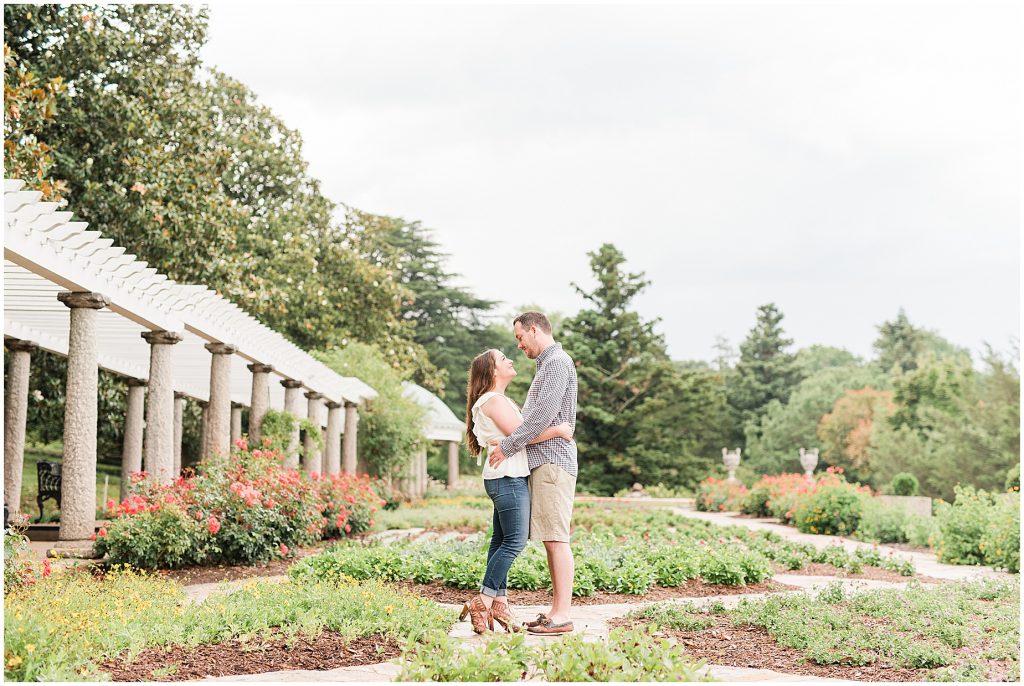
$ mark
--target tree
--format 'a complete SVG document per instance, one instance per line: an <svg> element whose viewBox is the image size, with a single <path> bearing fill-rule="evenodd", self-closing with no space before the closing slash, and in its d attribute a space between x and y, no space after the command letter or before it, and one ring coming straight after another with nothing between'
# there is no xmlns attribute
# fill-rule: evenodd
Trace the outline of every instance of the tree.
<svg viewBox="0 0 1024 686"><path fill-rule="evenodd" d="M740 358L728 383L730 405L736 412L749 440L752 431L756 438L756 426L771 399L785 404L792 389L800 379L800 373L793 355L784 351L793 343L791 339L785 338L781 323L783 316L774 304L765 304L758 309L757 323L740 346ZM748 431L747 426L755 427Z"/></svg>
<svg viewBox="0 0 1024 686"><path fill-rule="evenodd" d="M679 459L678 454L665 451L665 434L654 435L642 427L641 419L650 412L663 411L667 401L661 394L669 391L668 381L675 372L667 356L663 339L652 330L657 321L643 321L637 313L629 309L630 303L649 283L641 273L627 273L622 268L626 257L611 244L606 244L588 254L597 285L591 292L573 284L589 305L565 321L562 339L563 346L576 362L579 382L576 438L581 456L579 482L585 490L610 494L639 480L650 481Z"/></svg>
<svg viewBox="0 0 1024 686"><path fill-rule="evenodd" d="M873 424L882 421L895 410L890 391L873 389L869 386L858 390L854 389L848 390L835 404L832 411L822 417L817 430L818 435L823 447L823 456L830 464L845 468L853 479L864 482L871 482L874 474L870 448Z"/></svg>
<svg viewBox="0 0 1024 686"><path fill-rule="evenodd" d="M924 415L922 408L931 407L946 415L962 413L963 401L973 389L975 382L974 370L968 358L940 358L930 353L918 359L916 366L904 373L894 368L893 386L894 390L893 398L898 407L889 419L895 428L904 425L921 432L937 427L929 422L936 415Z"/></svg>
<svg viewBox="0 0 1024 686"><path fill-rule="evenodd" d="M359 439L357 443L359 458L369 466L372 473L381 476L399 476L425 441L423 434L426 412L419 404L403 395L402 377L375 347L353 341L344 348L334 348L328 351L317 353L317 357L337 373L347 376L357 376L373 387L380 394L360 410Z"/></svg>
<svg viewBox="0 0 1024 686"><path fill-rule="evenodd" d="M748 439L744 458L749 467L761 474L799 471L798 448L822 447L817 432L820 420L832 410L838 400L849 390L870 386L883 389L888 385L888 379L873 366L848 365L836 367L824 367L801 381L791 392L788 402L784 404L776 400L770 401L763 415ZM822 467L831 464L823 454ZM804 352L799 351L798 362Z"/></svg>
<svg viewBox="0 0 1024 686"><path fill-rule="evenodd" d="M887 373L896 368L905 373L917 368L921 356L930 352L940 357L956 357L969 354L967 350L951 343L934 331L916 327L911 323L902 307L893 321L884 323L878 326L879 336L874 343L874 348L877 354L877 362L881 369Z"/></svg>

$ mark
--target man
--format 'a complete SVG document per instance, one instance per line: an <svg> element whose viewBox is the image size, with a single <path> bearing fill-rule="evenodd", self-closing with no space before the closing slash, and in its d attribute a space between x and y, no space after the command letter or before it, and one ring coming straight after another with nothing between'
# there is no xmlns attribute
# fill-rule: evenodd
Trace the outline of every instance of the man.
<svg viewBox="0 0 1024 686"><path fill-rule="evenodd" d="M574 362L553 339L550 321L543 313L525 312L514 319L514 331L519 347L530 359L536 360L537 371L523 408L523 424L495 447L489 459L491 465L496 467L509 456L525 448L530 469L529 488L531 499L530 539L544 541L553 588L553 601L550 610L525 626L535 634L557 634L573 632L574 628L570 615L574 575L574 561L569 542L569 532L577 474L577 448L574 441L557 438L533 445L527 445L548 427L567 422L575 428L577 392L577 378Z"/></svg>

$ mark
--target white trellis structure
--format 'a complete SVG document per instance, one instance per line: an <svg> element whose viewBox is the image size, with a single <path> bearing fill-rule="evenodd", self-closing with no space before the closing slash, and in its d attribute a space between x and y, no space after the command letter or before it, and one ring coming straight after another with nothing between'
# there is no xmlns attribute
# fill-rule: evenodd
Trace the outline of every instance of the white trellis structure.
<svg viewBox="0 0 1024 686"><path fill-rule="evenodd" d="M440 398L422 386L409 382L403 382L403 396L413 400L427 411L424 434L428 440L446 442L448 450L448 470L447 489L452 490L457 487L459 471L459 454L458 447L464 435L465 425ZM402 481L402 490L411 497L418 498L425 494L427 482L427 453L425 447L413 459L406 476Z"/></svg>
<svg viewBox="0 0 1024 686"><path fill-rule="evenodd" d="M179 285L80 222L51 202L42 202L40 192L23 190L23 181L5 179L4 286L4 337L10 360L5 412L5 502L12 511L19 510L31 351L40 348L68 357L68 374L60 538L67 541L87 538L94 528L96 453L96 369L101 368L130 379L122 475L144 468L152 478L168 482L181 468L181 420L184 402L193 401L203 406L202 455L227 451L231 440L241 435L242 406L250 408L249 436L258 439L259 422L269 407L286 409L326 430L323 456L312 446L303 468L311 472L356 472L357 405L378 395L359 379L339 375L234 304L203 285ZM289 462L298 467L298 428L289 447Z"/></svg>

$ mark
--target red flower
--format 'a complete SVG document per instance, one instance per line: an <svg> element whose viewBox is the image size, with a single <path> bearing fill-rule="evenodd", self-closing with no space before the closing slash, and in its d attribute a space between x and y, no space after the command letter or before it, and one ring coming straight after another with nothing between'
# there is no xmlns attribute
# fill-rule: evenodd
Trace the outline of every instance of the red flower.
<svg viewBox="0 0 1024 686"><path fill-rule="evenodd" d="M215 516L211 516L208 523L208 529L211 535L216 535L221 527L219 520Z"/></svg>
<svg viewBox="0 0 1024 686"><path fill-rule="evenodd" d="M282 557L287 556L289 552L289 547L282 543L279 546L280 554L281 552Z"/></svg>
<svg viewBox="0 0 1024 686"><path fill-rule="evenodd" d="M42 575L44 578L51 575L51 562L49 558L44 558L43 563L43 570Z"/></svg>
<svg viewBox="0 0 1024 686"><path fill-rule="evenodd" d="M350 533L351 531L351 527L348 523L347 525L346 523L345 528L346 533Z"/></svg>
<svg viewBox="0 0 1024 686"><path fill-rule="evenodd" d="M107 531L105 527L101 527L99 530L97 535L100 537L104 537L107 535Z"/></svg>

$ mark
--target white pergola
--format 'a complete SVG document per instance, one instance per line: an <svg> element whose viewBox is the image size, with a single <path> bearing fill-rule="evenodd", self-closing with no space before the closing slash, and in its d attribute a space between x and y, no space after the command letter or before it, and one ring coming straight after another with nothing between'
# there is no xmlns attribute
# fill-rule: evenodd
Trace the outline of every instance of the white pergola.
<svg viewBox="0 0 1024 686"><path fill-rule="evenodd" d="M429 440L446 442L448 446L448 474L447 487L450 491L457 486L459 470L458 446L462 439L465 429L465 425L440 398L422 386L409 382L403 382L403 396L413 400L427 411L423 435ZM407 476L403 481L403 490L412 497L421 497L425 493L427 481L427 454L425 448L413 460Z"/></svg>
<svg viewBox="0 0 1024 686"><path fill-rule="evenodd" d="M13 511L19 508L30 351L38 347L70 358L66 414L61 539L85 538L92 529L95 480L95 368L102 368L135 381L130 383L124 473L140 468L144 449L146 471L166 481L180 468L181 404L188 399L204 404L203 454L226 451L231 440L241 434L241 406L250 406L250 436L258 436L259 422L268 407L286 409L327 429L324 455L306 461L305 470L331 472L356 470L357 405L378 395L359 379L339 375L222 296L202 285L179 285L80 222L51 202L42 202L40 192L23 190L23 181L5 180L4 285L4 337L13 357L6 396L5 425L5 501ZM88 498L88 522L72 523L79 531L65 532L69 500L75 505ZM288 452L297 467L297 429ZM145 393L145 422L141 417ZM89 488L88 497L77 492Z"/></svg>

